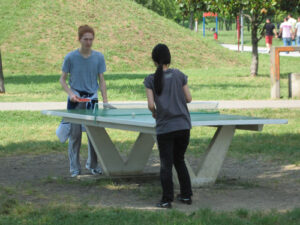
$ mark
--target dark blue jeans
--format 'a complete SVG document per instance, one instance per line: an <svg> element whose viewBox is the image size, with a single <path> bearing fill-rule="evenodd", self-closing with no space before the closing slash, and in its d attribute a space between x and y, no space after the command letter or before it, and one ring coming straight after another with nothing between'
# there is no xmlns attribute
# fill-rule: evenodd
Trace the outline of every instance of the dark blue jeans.
<svg viewBox="0 0 300 225"><path fill-rule="evenodd" d="M184 156L189 143L190 135L190 130L181 130L173 132L157 135L157 139L160 156L161 165L160 172L160 176L163 193L161 200L171 202L174 198L174 192L172 174L172 168L174 164L174 166L177 172L179 182L180 186L180 192L183 197L188 197L192 196L192 193L190 177L184 160Z"/></svg>

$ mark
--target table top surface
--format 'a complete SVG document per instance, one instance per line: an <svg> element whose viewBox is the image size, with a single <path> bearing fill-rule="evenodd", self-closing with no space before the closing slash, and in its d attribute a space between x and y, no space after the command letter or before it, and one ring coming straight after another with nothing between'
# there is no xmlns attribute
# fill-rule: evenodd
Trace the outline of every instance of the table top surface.
<svg viewBox="0 0 300 225"><path fill-rule="evenodd" d="M132 125L152 127L156 126L155 125L155 121L151 113L148 109L100 109L96 110L52 110L43 111L42 113L47 115L60 116L69 119L75 119L84 121L105 122L125 124ZM275 124L286 124L288 121L285 119L271 119L254 117L246 116L234 115L222 114L217 111L203 111L199 110L195 112L190 112L191 120L193 126L209 126L232 125L252 125Z"/></svg>

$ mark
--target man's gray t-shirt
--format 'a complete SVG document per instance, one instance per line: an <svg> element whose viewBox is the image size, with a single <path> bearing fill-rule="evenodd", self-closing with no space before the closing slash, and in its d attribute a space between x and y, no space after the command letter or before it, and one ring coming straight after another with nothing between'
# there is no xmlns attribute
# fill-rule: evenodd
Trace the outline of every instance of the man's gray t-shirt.
<svg viewBox="0 0 300 225"><path fill-rule="evenodd" d="M106 66L103 54L100 52L92 51L90 56L88 58L84 58L81 54L78 49L67 54L64 60L62 67L62 71L70 74L69 84L71 88L78 91L82 91L90 93L96 93L99 87L97 80L98 75L106 71Z"/></svg>
<svg viewBox="0 0 300 225"><path fill-rule="evenodd" d="M157 96L154 89L154 74L147 76L144 81L144 84L146 88L152 89L154 95L154 99L157 113L156 118L156 134L162 134L167 133L179 130L191 129L191 124L190 115L188 110L186 101L185 96L183 90L183 86L187 84L187 76L180 71L176 69L169 69L164 71L163 78L163 87L161 95Z"/></svg>

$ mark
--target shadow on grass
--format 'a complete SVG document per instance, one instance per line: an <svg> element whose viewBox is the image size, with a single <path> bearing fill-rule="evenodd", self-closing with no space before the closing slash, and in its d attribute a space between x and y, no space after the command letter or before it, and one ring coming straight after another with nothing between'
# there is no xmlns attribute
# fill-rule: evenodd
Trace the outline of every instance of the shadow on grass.
<svg viewBox="0 0 300 225"><path fill-rule="evenodd" d="M10 75L5 78L5 82L8 84L15 84L19 85L24 84L30 84L34 83L34 84L53 83L58 83L59 81L60 75Z"/></svg>
<svg viewBox="0 0 300 225"><path fill-rule="evenodd" d="M299 144L300 134L289 134L291 133L274 135L273 134L256 132L251 133L241 134L237 131L229 148L229 152L235 155L241 156L254 155L264 155L276 160L288 161L290 163L300 163L300 142ZM58 141L29 141L23 141L14 143L10 143L6 145L0 145L0 156L6 156L22 154L40 154L60 152L67 152L67 143L63 144ZM201 154L205 151L213 136L213 131L211 137L207 137L207 133L204 137L197 137L192 133L188 149L187 154ZM112 139L113 142L123 155L126 156L130 151L135 141L135 139L122 141ZM82 154L87 154L87 144L83 142L81 149Z"/></svg>
<svg viewBox="0 0 300 225"><path fill-rule="evenodd" d="M15 84L29 84L34 83L38 84L45 83L58 83L59 81L60 76L59 74L57 75L10 75L5 78L6 83ZM144 79L148 74L138 74L134 73L130 74L126 73L122 74L113 74L105 73L105 79L106 81L123 80L139 80L143 81Z"/></svg>
<svg viewBox="0 0 300 225"><path fill-rule="evenodd" d="M6 145L0 145L0 156L6 156L22 154L43 154L48 153L61 152L66 151L68 145L64 144L63 144L58 141L22 141L20 142L10 143Z"/></svg>
<svg viewBox="0 0 300 225"><path fill-rule="evenodd" d="M136 73L128 74L130 73L120 74L113 74L105 73L105 79L106 81L115 80L120 80L124 79L129 80L141 80L143 81L145 77L149 75L150 74L140 74Z"/></svg>
<svg viewBox="0 0 300 225"><path fill-rule="evenodd" d="M283 79L288 79L289 74L292 74L290 73L280 73L280 78ZM257 77L265 77L270 78L270 74L258 74Z"/></svg>
<svg viewBox="0 0 300 225"><path fill-rule="evenodd" d="M275 135L267 133L263 133L258 132L246 134L238 134L239 131L236 131L236 134L233 138L233 140L229 148L229 153L236 156L263 155L274 160L285 161L292 163L300 163L300 144L299 142L300 134L281 134ZM190 143L188 152L193 154L204 153L212 138L203 137L205 138L196 138L192 136L190 140Z"/></svg>
<svg viewBox="0 0 300 225"><path fill-rule="evenodd" d="M218 83L214 83L216 84L196 84L198 85L189 84L190 89L195 90L199 89L200 88L208 88L206 89L213 88L220 88L224 90L234 88L252 88L265 87L265 85L264 84L258 85L260 84L254 84L256 83L250 84L251 83L246 84L228 83L224 84Z"/></svg>

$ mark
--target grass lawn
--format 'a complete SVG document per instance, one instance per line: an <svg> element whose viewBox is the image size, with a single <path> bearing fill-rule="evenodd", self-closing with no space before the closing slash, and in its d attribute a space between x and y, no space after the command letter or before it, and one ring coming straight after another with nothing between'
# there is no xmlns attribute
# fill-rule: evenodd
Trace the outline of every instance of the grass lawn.
<svg viewBox="0 0 300 225"><path fill-rule="evenodd" d="M197 34L147 9L131 0L114 1L106 0L83 0L79 1L65 0L42 1L36 0L25 1L21 0L1 0L0 5L0 33L5 34L0 36L0 42L3 62L4 74L11 75L16 74L20 75L43 74L49 75L60 73L63 58L69 52L79 47L77 36L77 30L79 26L87 23L95 29L95 39L93 49L103 52L107 65L108 71L141 71L151 69L153 64L150 59L152 48L158 43L166 43L172 51L174 65L187 68L199 67L199 65L212 66L217 59L226 64L230 63L236 65L242 61L233 57L234 54L218 46L212 41L200 38Z"/></svg>
<svg viewBox="0 0 300 225"><path fill-rule="evenodd" d="M230 156L241 158L251 155L256 156L264 156L266 159L288 161L286 162L300 164L299 140L300 126L300 110L277 109L277 110L266 109L264 110L223 110L222 113L244 115L271 118L285 118L289 120L289 125L266 125L262 132L256 132L237 130L229 151ZM58 152L62 151L67 153L67 144L61 144L55 135L55 131L61 118L42 115L40 112L20 111L9 112L1 111L0 115L2 119L0 123L2 130L0 134L1 145L0 146L0 156L5 157L5 156L23 154L40 154ZM189 146L188 154L199 154L204 152L215 131L216 128L198 127L194 127L191 133L191 142ZM108 129L112 139L123 153L127 153L133 144L138 134L135 132ZM86 154L87 144L86 135L83 135L83 154ZM155 148L154 154L157 154L157 149Z"/></svg>
<svg viewBox="0 0 300 225"><path fill-rule="evenodd" d="M223 224L239 225L298 225L300 220L300 210L298 209L283 213L273 211L265 213L259 212L250 212L243 209L228 213L222 212L214 212L208 209L198 211L190 214L186 214L174 210L156 211L126 210L128 209L114 209L110 208L106 209L95 209L87 207L76 208L62 207L48 207L38 210L26 205L13 207L8 211L7 215L4 214L0 215L0 223L4 225L46 225L50 224L63 225L90 225L99 224L112 225L145 224L149 225L153 224L158 225L183 225L225 225Z"/></svg>
<svg viewBox="0 0 300 225"><path fill-rule="evenodd" d="M237 32L234 28L237 26L234 22L232 26L233 30L230 30L226 31L225 28L222 30L218 29L218 39L219 43L226 44L238 44ZM208 30L211 28L215 28L215 22L210 22L206 25L205 38L209 40L213 40L213 36L214 32ZM249 46L251 46L251 33L250 29L249 32L246 26L244 28L244 45ZM283 42L282 39L276 38L274 36L273 41L273 46L283 46ZM258 45L260 47L266 47L265 40L264 36L259 42ZM198 32L201 37L203 36L202 27L202 23L200 23L198 28L201 28ZM240 45L241 43L241 38L240 40Z"/></svg>
<svg viewBox="0 0 300 225"><path fill-rule="evenodd" d="M260 55L259 75L255 78L249 76L250 72L251 53L235 53L221 47L217 43L237 43L235 31L224 32L220 30L218 42L212 39L212 33L207 32L207 37L202 38L200 33L196 34L167 19L161 17L130 0L117 1L101 0L83 0L79 1L63 0L44 1L4 0L0 2L0 40L5 80L6 93L0 95L0 102L43 101L66 101L66 95L58 83L63 58L68 52L78 47L76 30L78 26L87 23L94 27L96 31L94 49L104 53L107 64L107 70L105 77L107 84L109 101L146 100L143 84L144 77L155 70L149 56L154 45L161 42L168 44L172 54L172 65L189 75L189 84L194 100L270 99L270 60L268 55ZM0 224L6 225L87 224L186 224L209 225L229 224L248 225L300 225L300 209L284 212L273 211L263 212L252 212L242 209L231 212L214 212L208 209L199 210L189 214L174 210L160 211L89 207L83 202L71 206L66 202L55 205L37 205L17 200L18 188L25 186L24 192L30 197L38 197L40 193L35 193L30 183L12 187L0 185ZM285 118L289 120L289 125L267 125L262 132L236 131L228 156L240 159L250 157L259 157L265 160L285 162L291 164L300 164L299 140L300 128L300 110L278 109L265 109L263 110L222 110L223 113L273 118ZM13 156L67 152L67 143L61 145L54 133L61 118L42 115L40 112L26 111L0 111L0 158ZM191 139L187 155L193 157L203 153L217 128L192 128ZM281 57L281 94L283 99L288 99L287 78L289 73L300 72L299 58ZM122 153L127 154L138 134L132 132L107 129L113 140ZM87 138L83 134L83 156L87 158ZM245 31L245 46L250 44L250 33ZM274 45L281 45L280 40L274 40ZM264 47L264 39L258 44ZM156 146L153 154L158 154ZM147 192L152 194L150 186ZM41 194L40 202L44 201Z"/></svg>
<svg viewBox="0 0 300 225"><path fill-rule="evenodd" d="M208 66L204 68L192 69L182 69L189 77L189 84L194 100L222 100L245 99L270 99L270 70L269 55L260 55L259 75L254 78L249 76L251 53L234 53L239 57L248 61L247 65L229 65L221 64L216 67ZM5 76L6 88L6 94L0 95L0 102L17 101L66 101L66 96L59 83L60 74L41 74L23 75L9 74ZM145 92L143 84L144 78L154 71L128 72L123 72L113 73L108 71L105 75L107 86L109 100L113 101L146 100ZM281 94L283 99L288 99L288 73L300 72L300 64L298 58L290 57L281 57Z"/></svg>
<svg viewBox="0 0 300 225"><path fill-rule="evenodd" d="M238 44L237 33L236 31L222 31L222 30L218 32L218 41L223 44ZM244 45L249 46L251 46L251 32L246 30L244 30ZM274 37L272 42L273 42L272 46L283 46L283 43L282 39L276 38ZM265 40L264 36L259 42L258 45L260 47L266 47ZM208 33L209 37L214 35L213 34L213 33ZM240 39L240 43L241 45L241 41Z"/></svg>

